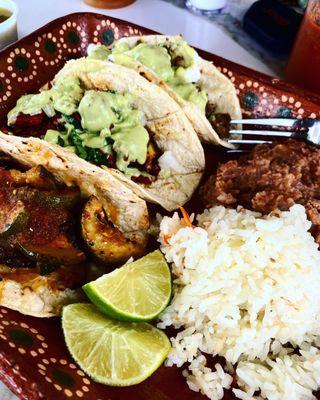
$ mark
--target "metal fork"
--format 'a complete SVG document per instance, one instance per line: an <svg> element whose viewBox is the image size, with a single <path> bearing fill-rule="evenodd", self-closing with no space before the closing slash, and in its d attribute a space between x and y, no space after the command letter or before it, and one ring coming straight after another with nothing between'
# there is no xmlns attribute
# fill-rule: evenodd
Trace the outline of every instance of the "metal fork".
<svg viewBox="0 0 320 400"><path fill-rule="evenodd" d="M263 119L254 119L232 120L231 124L240 125L248 125L265 126L275 128L288 128L288 130L270 130L266 129L262 130L232 129L230 131L231 138L227 139L230 144L239 145L243 144L246 145L253 145L265 143L271 143L273 142L272 138L280 137L301 139L320 146L320 120L314 119L297 119L275 118L265 118ZM249 136L264 136L263 140L253 139L249 139L235 138L234 135ZM241 152L241 150L234 150L236 151Z"/></svg>

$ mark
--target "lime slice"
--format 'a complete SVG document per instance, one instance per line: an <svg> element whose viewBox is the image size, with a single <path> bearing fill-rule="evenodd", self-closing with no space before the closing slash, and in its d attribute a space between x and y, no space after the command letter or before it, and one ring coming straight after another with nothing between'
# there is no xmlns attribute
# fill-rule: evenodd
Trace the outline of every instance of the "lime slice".
<svg viewBox="0 0 320 400"><path fill-rule="evenodd" d="M148 321L159 315L169 303L171 296L171 277L170 270L161 252L158 250L134 262L130 263L83 286L84 291L90 299L102 312L111 317L119 320L128 321Z"/></svg>
<svg viewBox="0 0 320 400"><path fill-rule="evenodd" d="M78 303L64 307L62 315L62 325L66 343L71 355L78 364L94 381L113 386L128 386L138 384L150 376L164 361L170 349L170 342L166 335L158 329L147 323L132 323L116 321L101 314L92 304Z"/></svg>

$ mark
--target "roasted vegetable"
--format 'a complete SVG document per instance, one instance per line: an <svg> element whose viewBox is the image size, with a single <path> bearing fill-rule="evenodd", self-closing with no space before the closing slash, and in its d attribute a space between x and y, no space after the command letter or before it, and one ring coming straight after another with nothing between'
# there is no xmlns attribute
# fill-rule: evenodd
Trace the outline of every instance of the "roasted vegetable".
<svg viewBox="0 0 320 400"><path fill-rule="evenodd" d="M34 243L29 243L24 241L23 239L18 242L20 251L32 260L37 261L41 263L48 263L57 265L60 264L64 265L81 263L85 260L85 256L83 252L74 246L71 242L65 235L62 234L49 243L38 245Z"/></svg>
<svg viewBox="0 0 320 400"><path fill-rule="evenodd" d="M24 205L21 201L17 201L14 205L6 205L1 207L0 214L0 238L7 238L12 235L16 234L22 231L26 225L29 218L29 214Z"/></svg>
<svg viewBox="0 0 320 400"><path fill-rule="evenodd" d="M33 188L47 190L52 190L57 188L57 183L55 177L48 171L42 166L38 166L32 168L25 172L23 172L16 170L10 170L11 179L14 186L23 186L27 185Z"/></svg>
<svg viewBox="0 0 320 400"><path fill-rule="evenodd" d="M7 170L11 168L15 168L19 167L19 166L18 162L14 160L8 155L0 152L0 168L3 168ZM3 132L3 130L4 129L0 128L0 131Z"/></svg>
<svg viewBox="0 0 320 400"><path fill-rule="evenodd" d="M147 155L145 165L145 170L150 174L156 176L160 173L160 168L158 162L158 158L159 158L161 154L154 143L153 142L149 142L147 150Z"/></svg>
<svg viewBox="0 0 320 400"><path fill-rule="evenodd" d="M114 226L108 221L101 204L97 198L92 195L87 202L83 210L81 218L81 228L83 238L88 248L93 255L95 259L99 260L104 263L117 265L125 262L131 257L139 257L144 254L145 248L139 244L126 238L120 230Z"/></svg>
<svg viewBox="0 0 320 400"><path fill-rule="evenodd" d="M84 131L74 130L69 134L68 140L71 146L73 146L77 155L82 158L95 164L99 165L103 165L109 167L115 167L115 160L112 154L105 153L98 149L88 147L83 145L82 140L79 135ZM106 144L109 144L113 141L109 138L106 138Z"/></svg>
<svg viewBox="0 0 320 400"><path fill-rule="evenodd" d="M229 114L217 113L216 114L212 114L208 116L207 117L211 124L214 130L218 133L221 138L227 138L229 137L230 125L231 118Z"/></svg>
<svg viewBox="0 0 320 400"><path fill-rule="evenodd" d="M19 113L14 124L14 126L23 128L30 127L38 126L39 125L45 120L46 116L44 112L34 115L30 115L22 113Z"/></svg>
<svg viewBox="0 0 320 400"><path fill-rule="evenodd" d="M59 206L63 206L67 208L71 208L79 201L80 197L80 192L78 188L69 188L51 191L39 191L39 190L27 187L22 187L15 190L15 194L20 200L29 201L37 201L49 207Z"/></svg>
<svg viewBox="0 0 320 400"><path fill-rule="evenodd" d="M51 273L56 270L57 266L54 264L48 263L44 263L39 265L39 272L41 276L47 275Z"/></svg>

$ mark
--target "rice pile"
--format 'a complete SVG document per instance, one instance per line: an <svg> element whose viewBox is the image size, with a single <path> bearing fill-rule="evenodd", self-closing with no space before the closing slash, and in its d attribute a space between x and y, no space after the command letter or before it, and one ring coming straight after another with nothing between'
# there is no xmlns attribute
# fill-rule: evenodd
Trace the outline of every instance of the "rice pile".
<svg viewBox="0 0 320 400"><path fill-rule="evenodd" d="M224 389L232 389L236 397L243 400L256 399L284 400L315 399L314 393L320 386L320 303L320 256L317 245L309 232L311 223L307 220L304 207L296 204L288 211L264 217L257 213L242 209L233 210L218 206L206 211L197 217L197 227L191 229L176 213L172 218L164 217L160 227L161 248L172 268L175 276L173 301L160 317L159 328L173 326L181 330L172 339L172 349L166 362L168 366L188 364L183 373L191 390L200 391L212 400L223 399ZM206 354L223 356L226 363L216 364L212 369L206 364Z"/></svg>

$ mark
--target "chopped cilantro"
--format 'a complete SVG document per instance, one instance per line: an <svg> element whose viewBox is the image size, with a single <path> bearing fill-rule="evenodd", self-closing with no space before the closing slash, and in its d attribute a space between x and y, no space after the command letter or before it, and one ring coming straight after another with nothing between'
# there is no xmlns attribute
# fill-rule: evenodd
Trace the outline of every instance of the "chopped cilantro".
<svg viewBox="0 0 320 400"><path fill-rule="evenodd" d="M98 149L90 148L86 146L83 146L81 138L79 136L79 131L74 130L69 133L69 140L70 144L74 146L76 154L80 157L95 164L100 165L111 166L109 161L108 156ZM111 141L112 142L111 138L106 138L107 143Z"/></svg>
<svg viewBox="0 0 320 400"><path fill-rule="evenodd" d="M114 113L119 121L122 119L122 115L121 111L116 109L115 107L111 106L111 109Z"/></svg>
<svg viewBox="0 0 320 400"><path fill-rule="evenodd" d="M69 124L73 126L76 129L82 129L81 122L81 121L77 119L73 116L72 115L70 116L64 114L63 117L64 121Z"/></svg>
<svg viewBox="0 0 320 400"><path fill-rule="evenodd" d="M86 160L91 162L95 164L101 165L110 166L110 164L108 160L108 156L100 151L99 149L95 149L86 147L87 156Z"/></svg>
<svg viewBox="0 0 320 400"><path fill-rule="evenodd" d="M62 147L66 146L65 145L64 141L59 135L57 144Z"/></svg>
<svg viewBox="0 0 320 400"><path fill-rule="evenodd" d="M68 145L73 146L77 155L81 158L91 162L95 164L100 165L111 166L108 155L103 152L99 149L91 148L84 146L80 135L84 133L80 121L73 116L63 115L63 119L65 123L71 125L74 129L71 128L65 141L62 137L58 137L58 144L63 147ZM113 139L109 137L105 137L106 145L110 145L113 144ZM117 116L121 114L119 111L114 110ZM110 90L109 92L116 93Z"/></svg>
<svg viewBox="0 0 320 400"><path fill-rule="evenodd" d="M72 130L69 135L69 138L70 144L74 146L75 147L75 151L78 156L84 159L87 159L87 153L84 146L82 145L82 141L79 136L77 131L76 130Z"/></svg>

